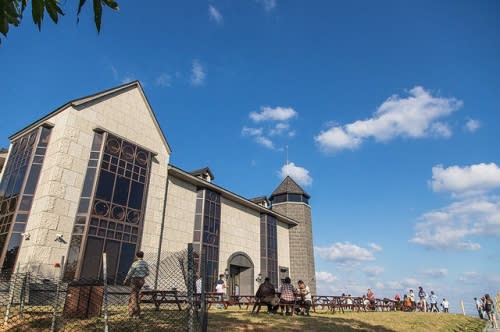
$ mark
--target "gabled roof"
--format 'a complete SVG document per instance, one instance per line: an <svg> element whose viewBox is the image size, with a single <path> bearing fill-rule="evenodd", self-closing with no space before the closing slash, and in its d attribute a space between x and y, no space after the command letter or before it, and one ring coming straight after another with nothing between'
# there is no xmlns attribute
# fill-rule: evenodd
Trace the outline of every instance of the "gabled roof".
<svg viewBox="0 0 500 332"><path fill-rule="evenodd" d="M202 176L208 173L212 181L215 177L214 176L210 169L207 167L205 167L203 168L189 172L191 174L195 176Z"/></svg>
<svg viewBox="0 0 500 332"><path fill-rule="evenodd" d="M305 195L304 196L310 199L310 195L305 192L290 176L287 176L282 182L274 191L271 195L271 198L277 195L288 193Z"/></svg>
<svg viewBox="0 0 500 332"><path fill-rule="evenodd" d="M268 201L268 198L265 196L259 196L257 197L248 199L251 201L255 203L259 203L264 201Z"/></svg>
<svg viewBox="0 0 500 332"><path fill-rule="evenodd" d="M188 182L198 187L207 188L220 194L221 196L238 203L253 210L273 216L277 218L277 220L286 224L290 227L293 227L298 225L297 221L289 217L283 215L275 211L251 201L241 196L215 184L205 181L196 176L177 167L169 163L168 168L168 177L172 176Z"/></svg>
<svg viewBox="0 0 500 332"><path fill-rule="evenodd" d="M161 128L141 85L139 81L137 80L132 82L127 83L87 96L72 100L59 107L50 113L10 136L9 139L12 140L30 130L39 126L53 116L63 111L69 107L75 107L84 106L91 102L95 102L102 98L117 94L133 89L138 89L147 107L151 114L156 127L169 153L171 152L170 146Z"/></svg>

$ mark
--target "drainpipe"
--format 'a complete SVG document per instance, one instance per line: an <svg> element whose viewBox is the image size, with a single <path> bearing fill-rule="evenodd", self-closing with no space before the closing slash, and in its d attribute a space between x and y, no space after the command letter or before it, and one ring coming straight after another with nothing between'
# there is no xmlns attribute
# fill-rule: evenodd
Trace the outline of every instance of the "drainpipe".
<svg viewBox="0 0 500 332"><path fill-rule="evenodd" d="M168 163L167 166L167 173L165 185L165 190L163 206L162 217L160 235L159 242L159 246L157 255L156 270L154 285L154 289L157 289L159 273L159 270L161 258L161 253L163 240L163 236L165 224L166 210L167 201L168 187L169 180L168 175Z"/></svg>

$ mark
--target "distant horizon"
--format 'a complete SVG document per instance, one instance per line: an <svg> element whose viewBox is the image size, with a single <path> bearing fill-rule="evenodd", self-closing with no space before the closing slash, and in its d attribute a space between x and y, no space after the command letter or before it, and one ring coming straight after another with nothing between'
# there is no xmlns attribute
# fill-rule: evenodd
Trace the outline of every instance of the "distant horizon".
<svg viewBox="0 0 500 332"><path fill-rule="evenodd" d="M120 12L104 10L101 32L96 34L91 7L84 9L77 24L73 6L63 4L66 15L55 25L46 17L40 32L27 15L19 27L12 27L0 46L4 80L0 82L3 112L0 124L0 147L9 148L9 136L71 100L139 79L172 151L170 163L186 171L209 167L216 177L214 183L244 197L268 196L288 174L310 194L318 294L363 294L370 287L377 295L389 298L420 286L450 300L450 311L464 303L468 315L473 297L500 292L500 156L496 142L500 136L500 42L500 2L495 0L434 2L360 1L347 3L258 0L242 2L216 0L203 2L120 3Z"/></svg>

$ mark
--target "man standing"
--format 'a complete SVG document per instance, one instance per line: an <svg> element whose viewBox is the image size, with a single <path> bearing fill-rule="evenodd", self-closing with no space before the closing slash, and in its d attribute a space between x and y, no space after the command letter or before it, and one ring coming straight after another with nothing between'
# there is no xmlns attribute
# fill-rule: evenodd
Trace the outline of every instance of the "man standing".
<svg viewBox="0 0 500 332"><path fill-rule="evenodd" d="M426 298L427 296L425 292L421 286L419 288L419 292L418 294L420 302L419 301L420 309L421 311L425 312L427 311L427 307Z"/></svg>
<svg viewBox="0 0 500 332"><path fill-rule="evenodd" d="M147 262L143 261L144 254L141 250L136 253L136 260L132 264L124 281L125 285L130 279L131 286L131 290L128 307L129 317L133 317L135 316L140 318L140 302L139 293L145 281L145 277L149 275L149 268Z"/></svg>
<svg viewBox="0 0 500 332"><path fill-rule="evenodd" d="M226 290L226 285L224 279L224 274L220 274L219 277L219 278L216 283L216 289L215 287L216 292L220 294L219 296L219 300L221 302L216 305L216 307L220 309L225 308L224 302L225 298Z"/></svg>

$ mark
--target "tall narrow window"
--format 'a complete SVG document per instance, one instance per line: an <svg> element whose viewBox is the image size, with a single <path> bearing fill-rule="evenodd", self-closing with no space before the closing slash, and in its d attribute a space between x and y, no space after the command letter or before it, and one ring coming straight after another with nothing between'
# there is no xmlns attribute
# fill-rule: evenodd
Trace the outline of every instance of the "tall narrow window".
<svg viewBox="0 0 500 332"><path fill-rule="evenodd" d="M200 259L196 261L196 269L200 272L204 270L206 276L205 281L205 290L210 291L214 290L219 268L219 253L220 231L220 223L221 209L220 194L207 189L199 189L197 197L194 232L193 239L193 247L195 252Z"/></svg>
<svg viewBox="0 0 500 332"><path fill-rule="evenodd" d="M276 218L265 214L261 214L260 234L261 250L261 273L265 276L269 277L271 282L275 285L278 285L278 269L277 246L277 225Z"/></svg>
<svg viewBox="0 0 500 332"><path fill-rule="evenodd" d="M15 266L20 246L22 242L22 238L21 234L25 231L39 177L51 132L50 128L42 126L24 135L14 141L10 155L6 165L3 178L0 185L0 261L2 264L2 275L8 279Z"/></svg>

